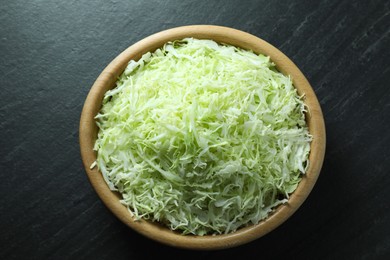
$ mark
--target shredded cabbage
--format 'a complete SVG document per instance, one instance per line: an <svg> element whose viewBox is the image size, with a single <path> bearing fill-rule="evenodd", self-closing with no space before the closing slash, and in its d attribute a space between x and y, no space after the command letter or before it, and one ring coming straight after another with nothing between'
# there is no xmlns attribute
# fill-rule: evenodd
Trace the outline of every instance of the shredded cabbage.
<svg viewBox="0 0 390 260"><path fill-rule="evenodd" d="M142 218L157 221L183 233L199 235L231 233L244 226L255 224L269 216L275 207L288 201L289 195L295 190L307 168L311 138L305 120L306 106L294 87L290 78L277 71L269 57L231 46L219 44L213 41L188 38L170 43L152 53L147 53L138 61L130 61L126 69L117 81L117 86L105 94L101 110L95 118L99 128L98 137L94 148L97 152L97 165L111 190L118 190L122 195L121 203L127 206L135 220Z"/></svg>

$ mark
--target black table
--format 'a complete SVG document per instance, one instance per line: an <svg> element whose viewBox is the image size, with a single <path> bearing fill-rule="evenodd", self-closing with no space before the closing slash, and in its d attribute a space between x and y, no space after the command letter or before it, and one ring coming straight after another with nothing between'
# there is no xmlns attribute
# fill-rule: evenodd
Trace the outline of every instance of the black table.
<svg viewBox="0 0 390 260"><path fill-rule="evenodd" d="M390 256L390 133L390 61L389 57L390 37L390 2L385 0L373 1L117 1L37 1L1 1L0 8L0 175L0 259L112 259L182 257L230 257L234 259L268 259L383 259ZM300 67L311 83L322 106L327 128L327 151L321 175L310 196L293 217L271 233L246 245L221 251L191 251L169 247L147 239L127 227L106 209L90 185L81 163L78 139L79 118L84 101L91 85L106 65L125 48L148 35L166 29L187 24L212 24L228 26L251 33L269 42L284 52Z"/></svg>

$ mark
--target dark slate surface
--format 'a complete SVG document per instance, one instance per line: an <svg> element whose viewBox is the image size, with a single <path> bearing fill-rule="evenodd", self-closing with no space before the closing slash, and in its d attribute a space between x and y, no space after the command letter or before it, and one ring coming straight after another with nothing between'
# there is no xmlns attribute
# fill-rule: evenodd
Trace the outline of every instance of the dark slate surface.
<svg viewBox="0 0 390 260"><path fill-rule="evenodd" d="M389 2L384 0L366 1L329 0L325 1L78 1L17 1L0 3L0 209L0 259L114 259L175 257L212 258L222 257L260 259L384 259L390 255L390 148L390 70L389 66L390 28ZM327 151L322 173L310 197L292 218L271 233L251 243L232 249L208 252L183 250L165 246L145 238L126 227L111 214L100 201L88 181L81 163L78 140L78 125L82 106L90 87L103 68L125 48L146 36L165 29L187 24L217 24L241 29L262 38L282 50L300 67L311 83L322 105L327 127Z"/></svg>

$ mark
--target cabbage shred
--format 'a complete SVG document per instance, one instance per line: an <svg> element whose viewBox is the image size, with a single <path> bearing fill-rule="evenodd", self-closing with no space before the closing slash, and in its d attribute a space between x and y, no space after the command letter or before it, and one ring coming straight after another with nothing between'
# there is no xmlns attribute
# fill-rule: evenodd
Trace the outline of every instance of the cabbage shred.
<svg viewBox="0 0 390 260"><path fill-rule="evenodd" d="M99 128L98 137L94 148L97 152L97 164L111 190L118 190L122 195L121 203L127 206L132 215L136 220L141 218L159 222L182 233L199 235L231 233L244 226L255 224L269 216L275 207L288 201L289 195L295 190L307 168L311 138L305 120L306 106L294 87L290 78L277 71L269 57L231 46L219 44L213 41L188 38L168 43L152 53L146 53L139 61L130 61L126 69L117 81L117 86L105 94L101 110L95 118Z"/></svg>

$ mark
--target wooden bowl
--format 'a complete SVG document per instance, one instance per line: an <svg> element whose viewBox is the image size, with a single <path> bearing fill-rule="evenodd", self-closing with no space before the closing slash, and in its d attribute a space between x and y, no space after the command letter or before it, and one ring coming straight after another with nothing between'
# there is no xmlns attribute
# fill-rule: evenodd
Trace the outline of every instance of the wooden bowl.
<svg viewBox="0 0 390 260"><path fill-rule="evenodd" d="M304 75L290 59L280 51L265 41L250 34L234 29L225 27L204 25L193 25L180 27L167 30L154 34L136 43L125 50L110 63L102 72L93 85L86 99L81 115L79 133L79 137L82 160L87 174L92 185L103 202L121 221L134 230L149 238L167 245L181 248L203 250L210 250L234 247L254 240L268 233L283 223L300 207L311 191L319 175L324 158L326 138L324 121L320 105L313 90ZM159 224L144 220L134 221L126 207L119 203L121 195L109 189L97 167L90 169L91 164L96 160L96 153L93 148L97 135L98 129L94 119L101 107L101 102L106 91L114 87L118 76L123 72L130 60L137 60L145 53L163 46L166 42L190 37L202 39L209 39L247 49L270 56L271 60L276 64L278 70L286 75L290 75L299 94L305 94L305 102L309 109L306 118L313 140L311 144L311 151L309 157L310 165L297 188L290 197L288 203L278 206L270 216L256 225L249 226L229 234L209 236L182 235Z"/></svg>

